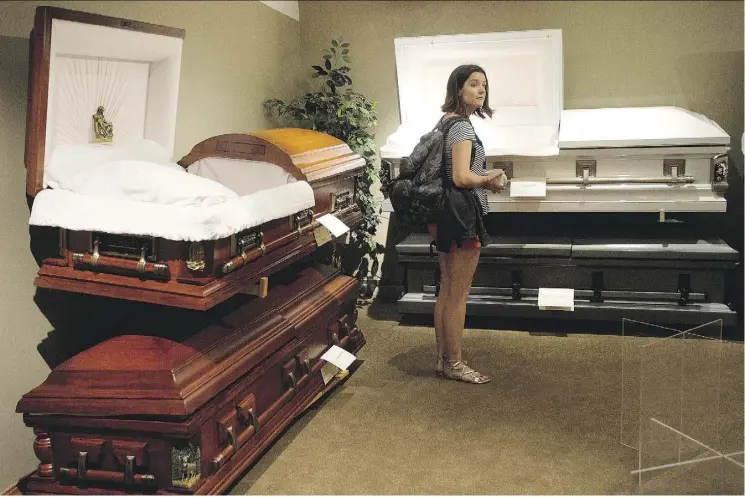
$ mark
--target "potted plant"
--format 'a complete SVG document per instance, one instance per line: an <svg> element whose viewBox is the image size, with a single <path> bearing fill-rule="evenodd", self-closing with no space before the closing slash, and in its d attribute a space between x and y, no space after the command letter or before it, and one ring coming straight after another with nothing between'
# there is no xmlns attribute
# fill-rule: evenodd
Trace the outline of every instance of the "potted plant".
<svg viewBox="0 0 745 497"><path fill-rule="evenodd" d="M371 186L380 179L375 165L377 150L370 128L377 125L376 104L352 89L351 68L350 44L340 37L331 41L331 46L323 51L323 65L313 65L313 78L321 79L322 83L318 91L307 93L287 103L279 99L269 99L263 103L269 117L278 119L284 117L294 122L296 126L323 132L342 140L355 152L365 158L366 165L357 185L357 201L363 215L362 223L351 232L349 242L341 253L342 270L347 274L355 276L361 281L361 297L370 298L377 284L377 274L379 266L379 257L385 248L374 240L382 209L379 202L370 191Z"/></svg>

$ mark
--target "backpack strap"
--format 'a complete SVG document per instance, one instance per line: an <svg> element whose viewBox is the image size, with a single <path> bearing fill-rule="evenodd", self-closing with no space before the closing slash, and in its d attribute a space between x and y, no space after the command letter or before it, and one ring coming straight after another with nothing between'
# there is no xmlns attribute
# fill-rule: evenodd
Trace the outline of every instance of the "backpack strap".
<svg viewBox="0 0 745 497"><path fill-rule="evenodd" d="M443 150L442 154L443 184L455 184L449 180L447 173L446 159L447 153L447 136L452 126L460 122L469 122L468 119L458 116L447 118L447 121L443 116L443 118L438 125L443 124L442 133L443 131ZM475 147L472 146L470 162L472 164L475 154ZM482 143L476 135L476 139L480 145ZM470 170L470 163L469 168Z"/></svg>

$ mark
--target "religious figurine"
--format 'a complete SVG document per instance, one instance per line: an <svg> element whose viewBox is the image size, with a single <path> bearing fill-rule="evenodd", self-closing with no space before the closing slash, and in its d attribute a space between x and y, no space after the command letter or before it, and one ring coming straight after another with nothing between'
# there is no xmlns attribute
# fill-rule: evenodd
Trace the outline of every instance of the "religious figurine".
<svg viewBox="0 0 745 497"><path fill-rule="evenodd" d="M95 142L113 142L113 127L111 122L105 120L104 115L104 106L99 106L96 113L92 116L93 120Z"/></svg>

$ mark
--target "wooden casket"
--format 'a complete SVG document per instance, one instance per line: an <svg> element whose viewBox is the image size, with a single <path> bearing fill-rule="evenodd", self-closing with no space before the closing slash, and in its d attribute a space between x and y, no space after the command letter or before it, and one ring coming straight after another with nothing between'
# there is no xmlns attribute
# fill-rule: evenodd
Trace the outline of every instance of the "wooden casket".
<svg viewBox="0 0 745 497"><path fill-rule="evenodd" d="M470 118L485 147L487 169L502 168L511 182L503 192L489 193L486 223L492 238L483 248L467 305L468 315L618 321L629 318L661 323L695 325L718 319L731 326L737 321L728 287L740 254L724 242L719 221L727 209L729 135L713 120L685 109L665 106L585 109L564 109L561 29L395 39L401 124L381 148L381 158L389 163L390 176L396 177L402 159L410 154L419 138L438 121L449 73L466 59L482 66L489 78L492 119ZM399 312L432 314L436 298L438 262L430 250L431 237L424 231L400 235L393 255L400 264ZM547 289L563 289L569 297L562 311L541 305L539 295ZM416 83L423 79L442 92L420 92Z"/></svg>
<svg viewBox="0 0 745 497"><path fill-rule="evenodd" d="M204 311L248 288L264 296L266 277L329 240L328 232L318 219L332 215L352 229L363 219L356 201L356 177L362 173L366 161L341 141L324 133L300 129L274 129L245 134L225 134L204 140L177 163L171 161L174 146L183 30L49 7L39 7L31 37L30 88L26 145L27 195L33 197L30 225L58 233L40 256L41 266L35 283L38 287L106 296Z"/></svg>
<svg viewBox="0 0 745 497"><path fill-rule="evenodd" d="M304 266L304 270L277 272L281 282L273 284L266 299L252 298L239 305L219 306L207 312L175 309L184 316L172 324L187 338L163 338L162 333L115 336L80 353L54 369L45 382L22 397L17 408L36 435L34 450L40 461L38 470L18 486L24 493L94 494L138 493L213 494L224 493L274 439L320 395L340 380L323 379L322 370L326 362L319 357L335 343L353 354L364 345L364 337L356 325L358 281L325 267ZM209 313L209 325L194 334L187 333L191 324Z"/></svg>

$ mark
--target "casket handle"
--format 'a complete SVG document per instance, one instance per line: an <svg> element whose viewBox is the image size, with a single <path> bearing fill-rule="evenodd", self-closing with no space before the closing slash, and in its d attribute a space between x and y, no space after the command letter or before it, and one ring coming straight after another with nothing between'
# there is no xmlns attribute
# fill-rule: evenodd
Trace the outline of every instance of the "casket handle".
<svg viewBox="0 0 745 497"><path fill-rule="evenodd" d="M228 446L223 449L218 455L214 457L212 461L215 472L220 469L251 437L258 432L260 424L257 417L253 413L253 409L250 409L254 420L250 426L238 434L235 433L232 426L228 427L226 431L230 439Z"/></svg>
<svg viewBox="0 0 745 497"><path fill-rule="evenodd" d="M146 262L143 257L138 261L100 255L97 249L98 245L96 244L92 255L81 253L73 253L72 258L73 264L77 269L81 269L77 266L93 269L97 272L110 273L120 273L152 277L167 278L169 275L168 265L161 263L156 263Z"/></svg>
<svg viewBox="0 0 745 497"><path fill-rule="evenodd" d="M252 436L258 432L262 424L268 419L273 416L275 412L291 399L297 392L298 383L294 373L289 371L285 378L290 380L291 386L270 406L259 416L256 415L253 406L254 400L252 396L237 407L238 417L244 420L250 420L251 425L240 433L236 435L232 426L228 427L226 431L230 439L229 446L223 449L218 455L213 458L212 462L214 470L216 471L223 467L227 460L235 454ZM246 408L247 405L251 405L252 407Z"/></svg>
<svg viewBox="0 0 745 497"><path fill-rule="evenodd" d="M77 465L78 479L82 480L86 480L87 470L87 452L81 451L78 455Z"/></svg>
<svg viewBox="0 0 745 497"><path fill-rule="evenodd" d="M595 184L599 185L644 184L688 184L696 182L694 177L685 175L685 159L663 159L663 164L662 176L632 177L597 177L597 164L595 160L577 160L575 164L576 175L572 178L568 177L560 178L546 178L546 185L578 185L587 186Z"/></svg>
<svg viewBox="0 0 745 497"><path fill-rule="evenodd" d="M99 250L100 246L100 241L97 237L94 242L93 254L92 255L90 259L90 265L95 268L97 266L100 256Z"/></svg>
<svg viewBox="0 0 745 497"><path fill-rule="evenodd" d="M124 480L125 484L132 485L134 484L135 480L134 468L135 456L129 455L126 458L125 469L124 476L125 474Z"/></svg>
<svg viewBox="0 0 745 497"><path fill-rule="evenodd" d="M77 468L60 468L60 472L64 475L76 480L83 481L122 482L129 485L142 484L154 484L156 481L154 475L148 474L134 474L134 468L135 456L126 456L125 473L102 470L89 469L87 466L88 453L84 451L78 453Z"/></svg>
<svg viewBox="0 0 745 497"><path fill-rule="evenodd" d="M298 384L294 372L289 372L287 376L290 381L292 386L291 387L293 391L293 395L298 392L297 391L297 386Z"/></svg>

